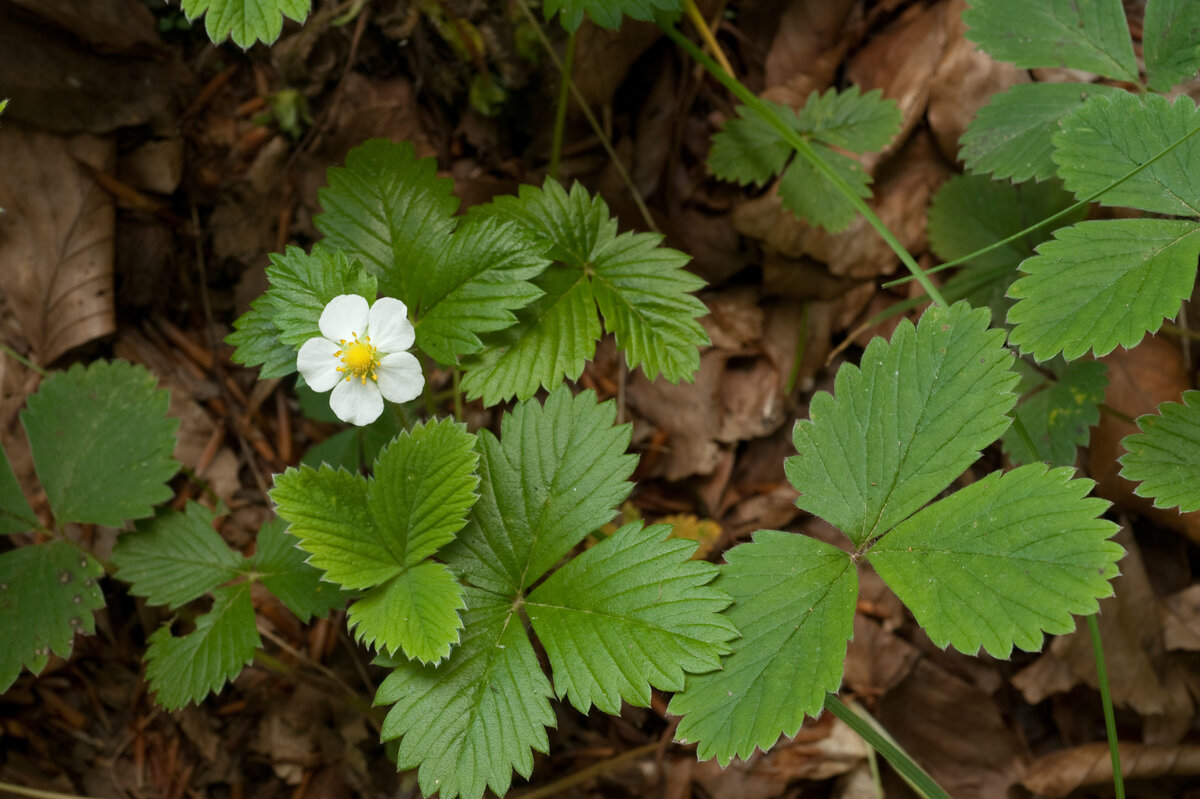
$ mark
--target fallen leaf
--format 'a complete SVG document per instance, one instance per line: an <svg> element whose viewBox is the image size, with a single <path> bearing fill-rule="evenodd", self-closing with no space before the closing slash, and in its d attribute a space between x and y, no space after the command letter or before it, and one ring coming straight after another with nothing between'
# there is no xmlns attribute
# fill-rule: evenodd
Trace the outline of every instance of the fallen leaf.
<svg viewBox="0 0 1200 799"><path fill-rule="evenodd" d="M68 350L115 331L113 292L113 245L115 212L112 199L89 179L77 160L103 172L112 168L116 150L112 141L86 135L66 139L9 122L0 129L0 205L6 212L0 216L0 261L6 268L5 292L24 333L41 364L50 364Z"/></svg>
<svg viewBox="0 0 1200 799"><path fill-rule="evenodd" d="M1107 743L1091 743L1043 756L1035 761L1022 781L1024 786L1035 793L1054 799L1065 797L1080 788L1088 786L1111 785L1113 776L1110 752ZM1160 779L1167 776L1194 776L1200 773L1200 745L1149 746L1132 743L1120 743L1119 748L1121 769L1125 779Z"/></svg>

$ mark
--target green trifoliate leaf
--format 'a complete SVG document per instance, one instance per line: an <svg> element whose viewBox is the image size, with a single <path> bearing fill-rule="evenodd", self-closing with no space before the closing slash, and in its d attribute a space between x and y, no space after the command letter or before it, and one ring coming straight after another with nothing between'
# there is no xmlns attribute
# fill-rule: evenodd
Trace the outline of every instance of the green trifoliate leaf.
<svg viewBox="0 0 1200 799"><path fill-rule="evenodd" d="M96 581L103 575L103 567L94 558L63 542L50 542L19 548L0 554L0 661L0 693L6 691L18 677L23 666L36 674L45 667L51 653L69 658L76 632L91 634L94 630L94 612L105 605L103 594Z"/></svg>
<svg viewBox="0 0 1200 799"><path fill-rule="evenodd" d="M721 130L712 137L712 145L707 162L712 173L720 179L737 182L743 185L753 183L761 186L780 174L793 152L793 148L769 122L753 110L745 106L737 106L737 116L725 122ZM795 112L790 107L771 101L763 101L767 108L791 128L800 131L800 123Z"/></svg>
<svg viewBox="0 0 1200 799"><path fill-rule="evenodd" d="M277 517L266 524L258 531L256 553L249 561L254 577L286 605L302 622L307 623L314 617L324 618L333 609L343 607L349 595L333 583L322 580L322 572L306 562L307 554L298 547L298 540L286 531L287 524Z"/></svg>
<svg viewBox="0 0 1200 799"><path fill-rule="evenodd" d="M478 334L503 330L518 321L513 311L528 305L542 293L529 281L544 271L550 262L542 256L545 246L515 224L493 219L472 218L463 222L448 242L443 242L438 260L428 267L409 276L416 316L416 339L419 347L440 363L453 364L457 356L478 352L483 346Z"/></svg>
<svg viewBox="0 0 1200 799"><path fill-rule="evenodd" d="M1029 83L1015 85L1005 92L994 95L969 124L961 140L960 157L972 172L992 174L996 178L1023 182L1033 178L1040 181L1055 176L1052 136L1065 116L1082 106L1090 97L1102 94L1125 93L1121 89L1100 84L1054 83Z"/></svg>
<svg viewBox="0 0 1200 799"><path fill-rule="evenodd" d="M1192 78L1200 68L1200 6L1190 0L1148 0L1145 9L1142 42L1149 87L1156 91L1167 92L1176 84Z"/></svg>
<svg viewBox="0 0 1200 799"><path fill-rule="evenodd" d="M38 528L40 524L16 478L6 453L0 448L0 534L11 534L29 531Z"/></svg>
<svg viewBox="0 0 1200 799"><path fill-rule="evenodd" d="M279 332L279 341L298 349L308 339L321 336L318 323L325 306L335 297L345 294L358 294L372 303L376 300L376 279L357 263L351 263L343 252L330 250L321 245L315 245L310 254L295 246L288 247L284 254L271 254L271 264L266 271L270 286L264 297L274 310L272 319Z"/></svg>
<svg viewBox="0 0 1200 799"><path fill-rule="evenodd" d="M425 560L407 568L381 585L369 591L349 607L347 623L360 642L386 652L401 650L410 658L426 663L436 662L447 656L458 639L462 624L458 612L464 607L463 588L443 564Z"/></svg>
<svg viewBox="0 0 1200 799"><path fill-rule="evenodd" d="M189 500L184 512L165 510L155 517L138 523L135 531L121 534L113 551L112 561L118 568L115 578L131 584L130 593L146 598L150 603L175 609L225 583L243 571L246 558L230 549L213 527L216 514Z"/></svg>
<svg viewBox="0 0 1200 799"><path fill-rule="evenodd" d="M675 736L681 742L698 742L697 756L702 760L716 757L723 767L734 757L748 758L757 747L767 751L781 735L795 736L805 717L818 715L827 692L836 691L841 682L847 642L851 636L857 591L857 575L849 554L810 537L777 531L757 531L752 542L729 550L715 586L731 595L735 603L726 614L742 634L720 670L688 678L686 689L672 699L667 712L683 716Z"/></svg>
<svg viewBox="0 0 1200 799"><path fill-rule="evenodd" d="M695 317L706 314L706 307L690 293L703 286L703 281L682 269L688 257L678 251L658 246L662 237L649 234L616 234L617 225L604 202L575 183L569 194L557 183L548 179L542 189L522 185L519 197L502 197L472 213L476 216L508 219L535 237L555 263L531 282L545 294L517 314L518 324L488 339L489 347L475 363L469 363L464 388L471 397L482 396L488 405L513 396L527 400L541 387L552 387L579 377L602 332L597 312L603 315L605 327L615 335L631 369L640 365L650 378L661 374L669 380L690 379L699 364L697 347L709 341Z"/></svg>
<svg viewBox="0 0 1200 799"><path fill-rule="evenodd" d="M1116 563L1125 551L1109 539L1118 531L1116 524L1096 517L1109 505L1105 500L1085 497L1094 481L1072 478L1073 468L1048 469L1044 464L1029 464L1002 475L997 471L917 513L879 541L867 556L873 567L909 608L934 642L974 656L981 647L995 657L1008 658L1014 645L1029 652L1041 648L1044 633L1059 634L1074 630L1073 614L1086 615L1097 611L1097 599L1113 593L1109 581L1118 574Z"/></svg>
<svg viewBox="0 0 1200 799"><path fill-rule="evenodd" d="M1200 216L1200 191L1194 176L1200 173L1200 137L1191 135L1200 128L1200 112L1189 97L1182 95L1172 103L1159 94L1135 95L1126 91L1093 98L1061 121L1059 131L1053 137L1053 159L1067 188L1083 199L1107 188L1169 147L1174 147L1169 153L1102 195L1099 202L1112 206L1127 206L1151 212L1171 215Z"/></svg>
<svg viewBox="0 0 1200 799"><path fill-rule="evenodd" d="M252 661L255 650L261 646L250 596L250 582L220 587L213 592L214 604L209 612L197 618L194 631L179 637L172 635L170 624L165 624L149 636L146 652L146 676L157 703L168 710L177 710L190 703L199 703L210 693L218 690Z"/></svg>
<svg viewBox="0 0 1200 799"><path fill-rule="evenodd" d="M527 778L533 769L532 750L549 751L545 728L556 721L548 700L552 689L541 668L511 598L467 587L462 641L446 661L435 667L411 661L401 665L385 679L376 695L376 705L392 704L380 736L385 741L400 737L396 766L401 770L418 768L418 783L426 797L437 793L443 799L479 799L487 787L502 797L510 787L513 768Z"/></svg>
<svg viewBox="0 0 1200 799"><path fill-rule="evenodd" d="M218 44L228 37L245 50L258 41L268 44L274 43L281 33L284 16L297 22L303 22L311 10L311 0L182 0L182 10L190 22L204 14L206 31L211 41Z"/></svg>
<svg viewBox="0 0 1200 799"><path fill-rule="evenodd" d="M798 114L786 106L767 102L769 111L811 143L816 154L826 163L861 197L870 197L870 178L854 159L830 148L862 152L881 149L894 137L900 127L901 115L895 101L883 99L879 89L861 95L857 86L842 92L831 89L823 95L814 91ZM776 129L750 109L738 107L739 118L728 121L724 129L714 137L709 166L718 177L743 183L763 183L782 170L793 152L792 147ZM806 158L796 156L783 174L778 190L785 208L813 224L835 231L846 228L858 213L849 200Z"/></svg>
<svg viewBox="0 0 1200 799"><path fill-rule="evenodd" d="M797 156L786 170L779 183L779 195L784 207L810 224L822 226L833 233L847 228L857 216L858 210L824 173L820 172L809 160ZM860 197L869 199L871 178L861 167L859 162L820 143L812 144L814 152Z"/></svg>
<svg viewBox="0 0 1200 799"><path fill-rule="evenodd" d="M991 180L981 175L960 175L945 182L934 197L929 210L928 233L931 249L945 261L957 260L1006 238L1071 206L1074 200L1056 181L1015 185ZM974 307L990 307L994 321L1003 320L1011 303L1004 295L1016 276L1018 264L1034 254L1034 247L1051 235L1052 228L1047 226L971 260L947 283L946 291L950 295L966 298ZM1080 208L1056 224L1070 224L1085 217L1088 209Z"/></svg>
<svg viewBox="0 0 1200 799"><path fill-rule="evenodd" d="M1126 437L1122 443L1127 452L1120 460L1123 466L1121 476L1140 483L1134 491L1140 496L1154 498L1154 506L1163 508L1178 507L1183 513L1200 509L1200 392L1188 391L1183 394L1183 403L1165 403L1159 406L1159 415L1144 415L1136 421L1142 432Z"/></svg>
<svg viewBox="0 0 1200 799"><path fill-rule="evenodd" d="M897 329L890 343L876 337L867 347L859 368L844 364L837 373L834 396L820 391L810 403L810 419L798 421L793 435L799 455L786 460L785 471L801 495L798 506L838 526L857 546L889 529L935 497L978 458L980 450L998 438L1011 423L1007 415L1017 399L1011 390L1019 378L1010 368L1012 356L1003 346L1004 332L988 329L988 312L959 303L949 308L929 308L916 328L906 320Z"/></svg>
<svg viewBox="0 0 1200 799"><path fill-rule="evenodd" d="M968 28L966 36L995 58L1024 68L1063 67L1091 72L1115 79L1138 82L1138 70L1128 26L1120 0L974 0L962 16Z"/></svg>
<svg viewBox="0 0 1200 799"><path fill-rule="evenodd" d="M622 699L636 706L649 707L651 686L670 691L683 690L684 672L699 673L717 669L722 655L729 651L728 641L739 634L730 621L718 612L729 604L729 596L708 585L717 574L715 565L689 559L696 542L667 538L672 528L658 524L643 530L640 523L629 524L560 568L530 594L525 607L533 628L548 655L558 696L567 698L583 714L593 706L606 713L618 714Z"/></svg>
<svg viewBox="0 0 1200 799"><path fill-rule="evenodd" d="M551 393L543 407L533 400L520 403L502 419L500 440L486 430L478 435L480 495L467 525L443 554L449 566L477 586L510 596L532 585L589 533L609 521L632 487L627 481L636 463L636 456L624 454L631 438L629 425L614 426L616 410L613 402L598 403L591 391L573 397L564 386Z"/></svg>
<svg viewBox="0 0 1200 799"><path fill-rule="evenodd" d="M652 21L658 13L678 13L680 9L680 0L546 0L543 4L543 13L546 20L550 22L557 13L563 28L572 33L580 26L585 11L595 24L605 28L616 29L620 27L623 15L642 21Z"/></svg>
<svg viewBox="0 0 1200 799"><path fill-rule="evenodd" d="M1061 352L1070 361L1092 349L1097 357L1105 355L1119 345L1130 349L1148 332L1157 331L1164 319L1177 315L1183 298L1190 296L1200 253L1200 225L1192 221L1152 219L1089 220L1055 232L1055 238L1040 245L1037 256L1020 265L1024 275L1012 285L1008 294L1019 301L1009 310L1008 323L1015 325L1009 342L1042 362Z"/></svg>
<svg viewBox="0 0 1200 799"><path fill-rule="evenodd" d="M251 302L249 310L234 322L234 331L225 337L225 342L236 347L231 357L233 361L250 367L261 366L259 377L263 379L286 376L296 371L297 349L280 341L281 332L274 322L275 308L265 294Z"/></svg>
<svg viewBox="0 0 1200 799"><path fill-rule="evenodd" d="M378 277L380 292L404 301L414 314L415 287L409 287L413 275L429 271L455 228L458 199L452 195L453 181L436 176L437 165L433 158L417 159L411 143L373 139L350 151L344 167L330 169L327 175L329 186L318 193L323 212L314 218L315 225L326 237L325 244L358 260Z"/></svg>
<svg viewBox="0 0 1200 799"><path fill-rule="evenodd" d="M461 590L440 567L425 560L455 536L477 496L475 437L461 425L445 418L402 433L378 456L373 480L326 467L291 469L278 477L271 497L315 567L325 570L327 578L351 589L368 590L350 609L350 618L359 638L391 653L402 649L407 656L431 662L445 656L458 637Z"/></svg>
<svg viewBox="0 0 1200 799"><path fill-rule="evenodd" d="M1078 447L1088 443L1090 427L1099 422L1099 406L1104 400L1108 383L1105 363L1095 361L1080 361L1067 364L1057 362L1052 364L1053 377L1049 378L1021 361L1017 361L1018 369L1026 378L1020 392L1025 399L1017 406L1015 412L1038 450L1032 452L1014 425L1003 436L1004 451L1015 464L1047 461L1053 466L1074 466Z"/></svg>
<svg viewBox="0 0 1200 799"><path fill-rule="evenodd" d="M173 493L165 484L179 468L171 456L179 420L167 418L168 392L155 390L155 377L144 368L123 362L95 362L86 367L76 364L67 371L51 375L29 399L21 418L30 442L35 467L57 523L77 522L119 526L127 520L152 516L154 505L170 498Z"/></svg>

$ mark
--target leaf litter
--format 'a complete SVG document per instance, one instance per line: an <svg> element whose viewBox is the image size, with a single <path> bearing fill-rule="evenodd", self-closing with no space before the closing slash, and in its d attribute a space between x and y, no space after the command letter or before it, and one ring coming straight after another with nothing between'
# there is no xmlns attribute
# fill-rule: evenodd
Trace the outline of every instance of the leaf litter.
<svg viewBox="0 0 1200 799"><path fill-rule="evenodd" d="M433 155L470 206L545 175L556 73L543 55L528 61L507 45L516 24L489 6L445 3L480 33L489 67L513 80L512 106L489 118L467 100L472 70L429 18L377 1L344 27L319 12L272 47L209 49L200 30L178 30L168 9L146 26L145 4L97 0L83 16L69 4L20 2L22 31L62 60L36 69L52 76L73 69L105 77L106 90L55 109L37 83L8 84L34 71L0 71L0 96L15 97L0 125L1 259L9 265L0 316L5 344L49 367L113 354L149 365L173 394L172 414L184 420L178 458L198 477L173 481L177 508L190 499L228 509L218 528L226 542L245 552L270 511L261 492L267 480L337 430L329 422L305 418L286 381L257 383L218 343L260 287L268 253L314 242L325 170L366 137L413 141L419 155ZM899 265L860 221L839 235L812 228L784 212L774 189L744 191L712 179L703 163L711 137L734 112L727 94L663 44L654 26L628 23L619 36L584 23L577 48L577 83L605 124L672 246L696 255L691 268L708 279L706 329L713 340L694 383L673 385L628 372L606 340L578 382L620 402L641 460L633 506L646 522L711 520L717 535L710 561L760 527L832 533L798 510L781 465L791 450L791 424L852 352L826 363L828 353L876 312L909 296L908 289L878 287ZM368 703L382 676L335 619L303 625L264 593L252 595L268 655L202 706L171 715L155 711L139 675L145 637L161 619L108 582L119 597L98 620L103 635L78 640L71 660L54 659L38 681L26 676L0 698L5 724L0 779L44 789L95 795L249 791L256 795L392 795L398 780L376 741L380 715ZM1078 633L1053 640L1045 654L976 660L936 648L871 572L864 570L844 685L957 797L1103 795L1107 760L1086 639ZM957 139L987 96L1015 84L1057 76L996 63L963 38L962 0L874 3L790 0L774 4L700 2L746 83L770 99L798 108L812 91L856 83L897 100L904 115L903 133L864 165L874 178L873 208L926 266L935 264L924 235L929 198L956 171ZM1127 775L1178 796L1195 789L1198 764L1194 734L1200 619L1192 569L1200 528L1193 515L1153 509L1116 475L1120 439L1134 429L1106 412L1079 461L1117 505L1129 559L1100 619L1117 697ZM675 721L658 695L647 710L626 707L618 718L560 711L548 756L537 757L530 787L546 786L645 745L659 750L593 773L572 788L579 796L873 796L865 750L831 716L806 722L794 740L721 769L670 743ZM1191 388L1195 357L1169 333L1105 357L1112 380L1106 404L1135 417ZM644 226L591 129L571 110L562 177L602 194L628 230ZM0 436L28 492L32 467L16 426L16 411L38 377L5 358ZM280 92L302 94L314 120L293 137L267 109ZM81 162L151 199L148 207L101 187ZM471 429L494 425L496 414L467 406ZM92 543L107 534L86 527L73 532ZM884 795L906 795L888 771ZM171 65L145 81L154 58ZM135 272L153 288L133 292ZM158 241L137 259L136 242ZM896 319L870 329L887 335Z"/></svg>

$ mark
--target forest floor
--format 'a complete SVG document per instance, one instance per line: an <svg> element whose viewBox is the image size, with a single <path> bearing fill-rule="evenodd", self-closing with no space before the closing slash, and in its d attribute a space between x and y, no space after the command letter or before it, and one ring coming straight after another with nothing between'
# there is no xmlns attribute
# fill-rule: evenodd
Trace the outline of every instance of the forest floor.
<svg viewBox="0 0 1200 799"><path fill-rule="evenodd" d="M545 178L559 75L519 2L371 0L360 7L319 0L305 25L289 24L271 47L216 45L162 0L0 0L0 96L13 98L0 131L0 340L49 369L114 356L148 366L171 393L171 413L181 420L175 502L220 500L229 511L220 533L243 552L272 511L265 492L272 478L341 428L305 417L289 378L264 381L229 359L231 324L265 288L268 254L321 239L312 222L327 170L370 137L409 141L454 181L463 209ZM710 561L757 529L789 529L835 541L836 530L798 510L781 465L810 398L875 335L888 335L902 316L868 327L863 321L918 291L882 287L900 268L895 255L862 223L836 235L810 228L783 210L773 188L745 189L714 179L704 164L712 136L735 109L729 94L649 24L627 22L618 34L584 24L577 43L575 80L629 175L628 184L575 104L568 118L561 175L603 195L626 230L660 230L705 281L707 347L695 383L672 385L625 372L606 343L578 383L618 402L641 459L626 517L672 520L699 538ZM345 631L344 613L305 626L266 593L255 600L266 655L202 705L171 714L156 708L143 680L145 639L164 617L109 579L96 630L36 678L26 673L0 699L0 781L80 797L310 797L418 795L413 773L396 773L378 739L381 715L370 702L383 673ZM955 797L1111 796L1103 721L1087 630L1049 640L1042 653L1014 652L1011 661L969 657L935 647L878 578L866 572L842 692L864 707ZM958 170L958 139L988 97L1019 81L1063 79L1052 70L1024 71L991 60L964 37L961 0L730 0L701 3L739 77L756 93L799 107L813 90L858 85L897 100L904 117L902 135L865 165L874 174L874 209L926 268L936 263L925 234L930 198ZM1200 591L1196 578L1200 516L1150 511L1115 473L1120 439L1132 430L1127 421L1192 388L1199 354L1183 339L1163 335L1109 356L1109 407L1078 462L1108 500L1127 554L1101 621L1132 797L1200 797ZM675 722L657 693L651 708L585 716L563 706L529 781L516 779L513 795L736 798L874 797L872 755L847 727L826 714L769 751L722 769L672 741ZM31 496L36 484L18 413L42 378L15 361L0 356L0 441ZM116 531L89 527L76 532L103 557ZM496 413L469 404L464 416L473 427L495 425ZM912 795L884 766L886 796ZM535 11L559 54L566 34ZM1003 464L999 449L984 455L990 469Z"/></svg>

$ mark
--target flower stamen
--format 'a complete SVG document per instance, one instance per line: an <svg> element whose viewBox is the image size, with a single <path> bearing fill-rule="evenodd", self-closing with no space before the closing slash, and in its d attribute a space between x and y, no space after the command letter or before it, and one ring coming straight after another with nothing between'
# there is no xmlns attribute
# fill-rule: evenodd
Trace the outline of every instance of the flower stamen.
<svg viewBox="0 0 1200 799"><path fill-rule="evenodd" d="M345 381L358 377L365 386L368 377L374 381L378 381L376 371L380 363L377 348L370 344L370 335L365 336L360 342L357 333L353 333L353 341L340 340L339 343L342 348L335 353L335 357L339 357L343 365L337 367L337 371L345 375Z"/></svg>

